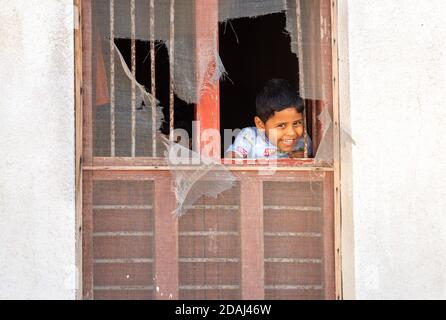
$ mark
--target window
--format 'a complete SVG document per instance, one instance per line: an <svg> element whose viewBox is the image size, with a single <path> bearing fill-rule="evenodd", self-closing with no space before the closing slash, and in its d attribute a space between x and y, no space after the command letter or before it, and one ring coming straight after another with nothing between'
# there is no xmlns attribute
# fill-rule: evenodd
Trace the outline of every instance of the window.
<svg viewBox="0 0 446 320"><path fill-rule="evenodd" d="M76 39L83 44L77 69L81 68L82 102L82 161L79 171L82 175L83 298L88 299L332 299L339 297L337 223L337 202L336 121L335 86L332 7L336 1L288 0L241 1L193 0L182 1L166 0L81 0L82 31ZM274 77L286 78L299 89L306 102L306 131L313 141L317 156L311 158L276 160L272 171L270 162L219 159L218 163L175 165L164 157L165 144L172 146L179 141L173 129L184 129L192 140L186 144L198 152L211 145L211 158L220 158L225 148L223 130L247 127L253 115L255 93L263 82ZM203 138L208 128L221 133L216 139Z"/></svg>

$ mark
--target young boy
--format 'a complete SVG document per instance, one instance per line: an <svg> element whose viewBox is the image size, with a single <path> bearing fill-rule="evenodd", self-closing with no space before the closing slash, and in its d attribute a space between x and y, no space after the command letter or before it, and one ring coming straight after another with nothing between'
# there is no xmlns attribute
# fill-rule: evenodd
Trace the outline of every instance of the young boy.
<svg viewBox="0 0 446 320"><path fill-rule="evenodd" d="M282 79L274 79L267 82L264 88L256 97L256 115L254 119L256 127L252 127L244 128L236 138L234 142L227 150L226 156L230 158L247 158L251 159L268 158L288 158L303 157L304 143L304 135L303 116L304 104L303 100L287 81ZM312 157L312 143L310 138L307 134L307 145L308 155Z"/></svg>

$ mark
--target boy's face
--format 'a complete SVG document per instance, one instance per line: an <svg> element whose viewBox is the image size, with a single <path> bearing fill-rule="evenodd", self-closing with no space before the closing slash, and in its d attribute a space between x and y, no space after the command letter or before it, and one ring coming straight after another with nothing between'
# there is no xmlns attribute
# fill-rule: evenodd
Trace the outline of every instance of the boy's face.
<svg viewBox="0 0 446 320"><path fill-rule="evenodd" d="M273 116L268 119L265 123L258 117L255 117L255 123L257 128L264 131L269 140L283 152L290 152L294 150L296 144L303 134L303 115L297 112L296 107L290 107L280 111L276 111Z"/></svg>

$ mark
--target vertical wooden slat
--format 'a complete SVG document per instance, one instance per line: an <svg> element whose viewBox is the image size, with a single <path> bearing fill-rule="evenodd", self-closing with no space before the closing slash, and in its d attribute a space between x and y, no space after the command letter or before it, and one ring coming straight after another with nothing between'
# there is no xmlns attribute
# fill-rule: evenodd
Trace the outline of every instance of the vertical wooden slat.
<svg viewBox="0 0 446 320"><path fill-rule="evenodd" d="M323 206L323 249L324 287L324 299L331 300L335 299L335 263L334 258L335 254L334 239L334 204L333 173L326 172L324 177Z"/></svg>
<svg viewBox="0 0 446 320"><path fill-rule="evenodd" d="M131 51L131 69L132 75L131 98L131 156L134 157L136 156L136 39L135 41L136 33L136 25L135 0L131 0Z"/></svg>
<svg viewBox="0 0 446 320"><path fill-rule="evenodd" d="M308 158L308 139L307 128L306 109L306 105L305 81L304 62L303 45L302 30L301 13L300 0L295 0L296 6L296 27L298 56L299 72L298 76L299 84L299 91L301 96L304 100L304 109L303 113L304 129L304 158Z"/></svg>
<svg viewBox="0 0 446 320"><path fill-rule="evenodd" d="M92 72L93 68L93 42L92 5L91 1L82 1L82 9L81 13L82 19L82 44L83 48L82 63L83 68L82 73L82 79L83 83L82 90L83 97L82 102L83 130L82 139L83 143L82 158L82 165L92 165L93 161L93 137L92 133L93 105L93 76ZM83 294L83 299L93 299L93 230L92 207L92 174L87 172L83 172L82 191L82 251L83 249L82 260Z"/></svg>
<svg viewBox="0 0 446 320"><path fill-rule="evenodd" d="M176 201L174 193L171 187L171 179L156 179L155 184L154 209L154 239L155 247L154 251L155 297L160 300L169 299L178 299L178 279L179 275L178 266L178 218L172 213L175 208Z"/></svg>
<svg viewBox="0 0 446 320"><path fill-rule="evenodd" d="M83 253L82 258L83 266L82 264L83 286L83 299L89 300L94 298L93 293L93 276L94 272L93 255L93 201L92 197L93 193L92 187L93 183L92 178L92 172L83 172L82 199L83 199L82 214L82 247Z"/></svg>
<svg viewBox="0 0 446 320"><path fill-rule="evenodd" d="M317 110L316 105L316 101L312 100L310 103L311 107L311 112L312 130L312 134L313 150L314 156L316 155L319 141L318 139L317 120L317 113L316 115Z"/></svg>
<svg viewBox="0 0 446 320"><path fill-rule="evenodd" d="M150 30L150 48L151 70L151 93L153 97L153 103L151 107L152 111L152 156L155 157L157 156L157 147L156 143L157 129L157 118L156 94L156 73L155 40L155 0L150 0L149 26Z"/></svg>
<svg viewBox="0 0 446 320"><path fill-rule="evenodd" d="M196 77L198 102L196 106L196 119L200 125L199 136L194 138L197 143L198 150L202 150L201 141L204 132L209 129L220 130L220 113L219 80L214 77L218 67L214 52L218 54L218 0L195 0L195 7L196 37ZM214 151L209 155L216 158L220 158L220 141L207 142L207 149Z"/></svg>
<svg viewBox="0 0 446 320"><path fill-rule="evenodd" d="M110 101L106 67L104 57L102 41L100 32L98 28L95 28L95 47L94 51L95 59L94 63L95 67L94 79L95 89L94 93L95 101L94 106L97 107L105 105L109 103Z"/></svg>
<svg viewBox="0 0 446 320"><path fill-rule="evenodd" d="M82 266L82 257L83 253L82 242L82 161L82 128L83 124L82 117L82 47L82 33L81 16L82 0L75 0L75 43L75 106L76 148L75 152L76 166L75 170L76 178L75 182L76 188L75 200L76 206L76 266ZM81 271L77 282L76 299L82 299L83 295L82 271Z"/></svg>
<svg viewBox="0 0 446 320"><path fill-rule="evenodd" d="M331 18L331 0L320 0L320 27L321 39L321 59L322 85L323 99L325 106L328 110L332 117L333 86L332 85L332 49Z"/></svg>
<svg viewBox="0 0 446 320"><path fill-rule="evenodd" d="M243 179L241 183L240 213L241 217L240 229L241 237L241 261L242 267L241 276L242 300L260 300L264 299L264 247L263 220L263 184L261 180L247 179Z"/></svg>
<svg viewBox="0 0 446 320"><path fill-rule="evenodd" d="M321 114L326 109L329 113L331 118L333 119L333 86L332 79L333 81L332 72L332 50L331 19L331 0L320 0L319 14L320 28L320 46L321 50L320 54L321 68L321 77L322 101L319 105L318 114ZM320 139L323 139L322 133L329 128L323 127L330 125L321 123L319 127L320 131Z"/></svg>
<svg viewBox="0 0 446 320"><path fill-rule="evenodd" d="M110 133L111 153L111 157L115 157L115 50L114 46L115 30L115 0L110 0L110 61Z"/></svg>
<svg viewBox="0 0 446 320"><path fill-rule="evenodd" d="M92 33L93 35L92 20L92 6L91 1L82 1L82 27L83 33L82 37L83 55L83 70L82 74L83 80L82 92L83 98L83 121L84 125L83 130L83 164L88 165L92 165L93 155L93 143L92 134L93 130L92 126L93 112L93 62L93 40Z"/></svg>
<svg viewBox="0 0 446 320"><path fill-rule="evenodd" d="M335 260L336 294L336 299L343 299L342 284L342 267L341 238L341 182L340 184L341 174L340 135L339 90L338 78L339 80L338 63L338 47L337 42L338 36L337 21L337 0L331 0L331 18L332 52L332 67L333 79L332 83L333 87L333 116L334 132L333 139L334 147L333 151L334 155L334 207L335 213L334 217L335 231Z"/></svg>
<svg viewBox="0 0 446 320"><path fill-rule="evenodd" d="M310 65L311 75L309 80L311 83L310 87L312 92L317 93L320 91L320 83L318 83L321 64L320 57L318 53L318 48L320 48L320 37L319 30L320 32L319 21L319 1L311 1L309 4L309 13L310 17L308 20L308 28L307 30L310 43L307 44L308 48L308 55L310 58ZM313 150L316 156L316 154L321 141L321 137L322 129L317 118L320 111L320 106L321 102L319 100L315 100L317 96L311 96L312 116L312 129Z"/></svg>
<svg viewBox="0 0 446 320"><path fill-rule="evenodd" d="M324 180L324 269L325 279L324 283L325 287L325 299L336 299L335 256L335 213L334 206L335 198L334 173L326 173ZM332 61L333 57L332 46L332 32L331 21L332 13L331 0L320 0L319 5L320 44L321 50L320 55L321 66L322 94L323 98L318 109L319 115L324 109L328 111L333 120L333 63L337 63ZM320 129L323 133L326 129L322 126L327 124L321 124ZM330 136L327 132L326 137ZM328 143L334 143L333 140ZM320 136L321 140L324 137Z"/></svg>
<svg viewBox="0 0 446 320"><path fill-rule="evenodd" d="M169 47L169 72L170 76L169 99L169 105L170 109L169 116L169 138L172 143L174 139L174 94L175 80L174 75L175 53L175 0L170 0L170 24Z"/></svg>

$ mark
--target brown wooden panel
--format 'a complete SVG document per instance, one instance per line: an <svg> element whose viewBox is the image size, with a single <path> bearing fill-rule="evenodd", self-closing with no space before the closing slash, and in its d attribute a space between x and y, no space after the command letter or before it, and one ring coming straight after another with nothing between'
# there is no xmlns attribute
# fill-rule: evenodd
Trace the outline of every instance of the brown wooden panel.
<svg viewBox="0 0 446 320"><path fill-rule="evenodd" d="M96 300L153 300L153 290L95 290L94 292Z"/></svg>
<svg viewBox="0 0 446 320"><path fill-rule="evenodd" d="M152 258L152 237L148 236L103 236L99 237L94 237L94 259L108 259L141 258Z"/></svg>
<svg viewBox="0 0 446 320"><path fill-rule="evenodd" d="M240 263L236 262L218 262L220 263L210 262L205 263L203 262L184 263L180 262L180 277L179 279L180 285L240 285Z"/></svg>
<svg viewBox="0 0 446 320"><path fill-rule="evenodd" d="M83 133L82 136L83 141L82 146L82 161L84 165L91 165L93 161L93 131L92 127L93 117L93 39L92 6L92 2L83 0L81 5L82 27L82 88L81 92L82 96Z"/></svg>
<svg viewBox="0 0 446 320"><path fill-rule="evenodd" d="M153 202L153 184L143 181L94 181L93 199L95 205L151 205Z"/></svg>
<svg viewBox="0 0 446 320"><path fill-rule="evenodd" d="M153 216L150 210L110 210L93 210L94 222L94 228L95 232L108 232L131 231L153 231Z"/></svg>
<svg viewBox="0 0 446 320"><path fill-rule="evenodd" d="M183 300L240 300L241 298L240 290L180 290L180 299Z"/></svg>
<svg viewBox="0 0 446 320"><path fill-rule="evenodd" d="M323 268L322 263L271 263L265 262L265 285L321 285L323 281Z"/></svg>
<svg viewBox="0 0 446 320"><path fill-rule="evenodd" d="M289 206L311 206L320 207L322 203L322 183L314 181L315 182L264 182L264 205Z"/></svg>
<svg viewBox="0 0 446 320"><path fill-rule="evenodd" d="M239 257L240 253L239 248L239 237L234 235L214 235L212 236L180 236L179 241L179 255L181 258L186 257L213 258L234 258Z"/></svg>
<svg viewBox="0 0 446 320"><path fill-rule="evenodd" d="M314 233L322 231L322 213L317 211L308 211L286 210L264 210L264 228L265 232L314 232Z"/></svg>
<svg viewBox="0 0 446 320"><path fill-rule="evenodd" d="M155 249L154 253L155 263L155 273L156 299L178 299L178 218L173 214L176 204L175 194L173 193L170 179L160 179L155 181L155 204L154 208L155 236Z"/></svg>
<svg viewBox="0 0 446 320"><path fill-rule="evenodd" d="M93 299L93 247L93 227L92 204L92 174L84 171L83 176L83 182L82 190L83 194L82 217L82 266L83 288L83 298L87 300L89 299Z"/></svg>
<svg viewBox="0 0 446 320"><path fill-rule="evenodd" d="M293 237L289 236L285 237L273 236L265 236L265 258L318 258L320 259L323 255L322 238L298 237Z"/></svg>
<svg viewBox="0 0 446 320"><path fill-rule="evenodd" d="M211 230L226 231L238 231L239 227L239 209L232 210L220 209L205 209L200 209L188 210L186 215L179 218L179 226L181 231L201 231L205 230L207 231Z"/></svg>
<svg viewBox="0 0 446 320"><path fill-rule="evenodd" d="M94 269L94 286L129 286L133 285L144 286L153 286L152 263L96 263Z"/></svg>
<svg viewBox="0 0 446 320"><path fill-rule="evenodd" d="M204 196L198 199L195 203L195 205L201 205L206 204L211 205L215 204L224 205L238 205L240 202L240 187L239 183L235 183L235 185L230 189L226 191L219 194L216 198ZM215 180L219 178L215 176L214 181L198 181L195 186L199 186L201 184L205 186L208 182L211 186L215 186ZM212 178L212 175L208 175L209 178Z"/></svg>
<svg viewBox="0 0 446 320"><path fill-rule="evenodd" d="M335 256L334 233L334 188L333 173L327 173L324 183L324 208L323 243L324 269L325 299L335 299Z"/></svg>
<svg viewBox="0 0 446 320"><path fill-rule="evenodd" d="M323 300L323 290L265 290L265 299L268 300Z"/></svg>
<svg viewBox="0 0 446 320"><path fill-rule="evenodd" d="M241 181L241 247L242 269L242 297L244 300L251 299L264 299L264 252L263 229L263 186L262 181L252 179L246 179Z"/></svg>

